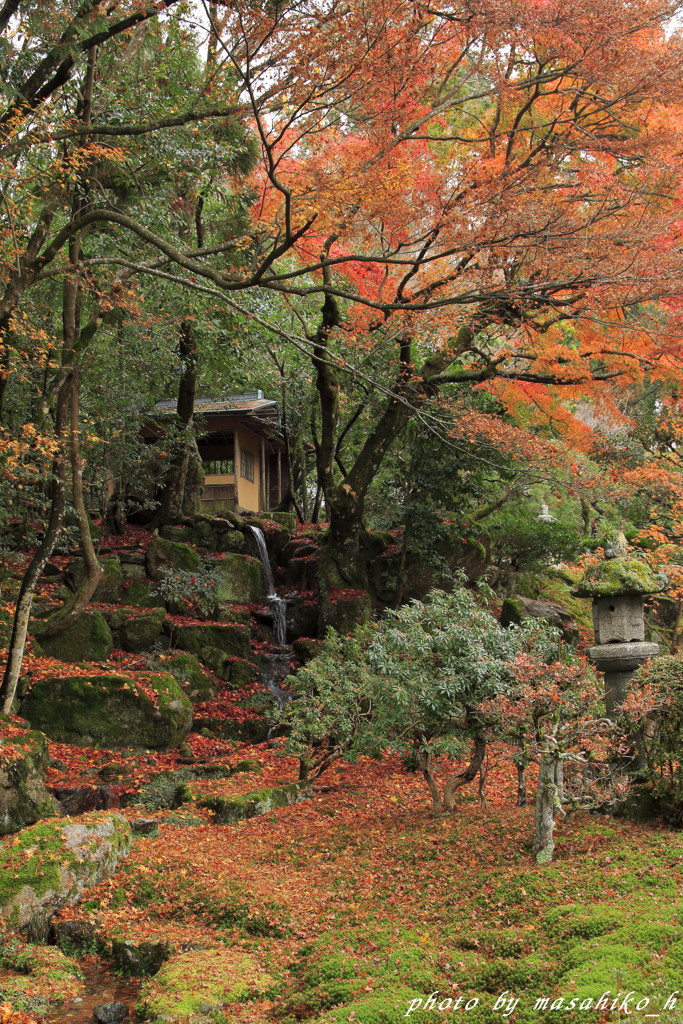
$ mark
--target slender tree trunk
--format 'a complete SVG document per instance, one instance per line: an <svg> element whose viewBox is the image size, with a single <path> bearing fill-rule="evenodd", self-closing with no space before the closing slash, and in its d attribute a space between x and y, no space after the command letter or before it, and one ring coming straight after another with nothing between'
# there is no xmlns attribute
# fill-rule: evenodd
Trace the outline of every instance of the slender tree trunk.
<svg viewBox="0 0 683 1024"><path fill-rule="evenodd" d="M675 655L677 650L681 619L683 608L683 604L680 600L676 602L676 615L674 624L672 630L670 644L670 654Z"/></svg>
<svg viewBox="0 0 683 1024"><path fill-rule="evenodd" d="M516 761L517 781L517 785L516 806L523 807L527 805L527 791L526 774L527 766L525 762Z"/></svg>
<svg viewBox="0 0 683 1024"><path fill-rule="evenodd" d="M439 792L435 779L431 770L431 756L428 751L422 754L422 772L430 792L432 799L432 812L435 817L441 816L445 810L443 801Z"/></svg>
<svg viewBox="0 0 683 1024"><path fill-rule="evenodd" d="M535 811L535 839L533 848L537 865L552 862L554 848L555 814L562 813L561 796L561 764L560 755L554 750L544 752L541 756Z"/></svg>
<svg viewBox="0 0 683 1024"><path fill-rule="evenodd" d="M71 380L70 376L63 384L58 395L55 419L55 436L60 446L54 460L52 470L50 511L45 531L40 544L31 560L22 580L17 603L3 681L0 687L0 710L4 713L10 713L21 671L27 634L36 588L42 573L53 551L61 530L65 508L65 455L62 443L70 400Z"/></svg>
<svg viewBox="0 0 683 1024"><path fill-rule="evenodd" d="M448 810L453 810L455 806L455 797L458 790L474 780L480 771L484 762L487 744L484 732L478 730L474 736L473 750L470 761L465 771L449 779L446 784L444 792L444 804Z"/></svg>
<svg viewBox="0 0 683 1024"><path fill-rule="evenodd" d="M83 472L84 468L80 439L80 370L79 361L81 337L81 315L82 311L80 273L82 254L82 237L80 232L71 236L69 243L69 258L71 273L65 280L63 290L62 365L71 365L71 386L69 392L69 452L71 471L71 499L77 517L80 543L83 554L84 574L73 597L41 626L38 635L49 636L65 631L78 619L90 602L102 577L102 571L92 540L90 520L84 499ZM83 103L83 121L89 124L91 114L96 55L94 50L90 53ZM72 206L72 218L76 219L86 210L89 202L86 183L82 190L77 189Z"/></svg>
<svg viewBox="0 0 683 1024"><path fill-rule="evenodd" d="M193 432L193 423L198 364L196 337L193 324L186 320L181 323L178 349L183 365L183 370L179 386L177 409L177 417L181 430L179 449L165 476L164 488L157 520L160 525L176 522L185 516L195 514L200 511L201 486L203 481L203 474L199 452Z"/></svg>
<svg viewBox="0 0 683 1024"><path fill-rule="evenodd" d="M77 517L81 547L83 552L84 575L72 598L43 624L37 631L38 637L51 636L64 631L75 623L92 599L103 574L92 540L90 521L84 498L83 477L83 463L80 444L80 411L79 390L80 372L77 367L74 374L70 397L70 432L69 445L71 468L72 502Z"/></svg>
<svg viewBox="0 0 683 1024"><path fill-rule="evenodd" d="M53 465L51 505L45 532L39 546L28 567L21 584L13 625L5 672L0 690L0 705L5 713L11 709L20 675L34 596L41 575L53 551L62 527L66 502L65 487L66 462L63 442L67 424L73 413L75 347L78 341L80 318L78 269L81 253L81 238L73 235L69 244L69 258L73 275L65 280L63 296L63 329L61 363L61 378L57 392L55 418L55 437L59 446ZM15 306L22 292L31 282L32 265L46 237L57 207L57 199L53 197L46 203L27 247L21 278L11 283L4 295L4 300ZM89 53L80 111L82 122L90 124L97 52L94 47ZM84 209L85 197L74 196L72 215L77 216ZM84 521L82 526L90 539L89 522ZM87 137L83 136L80 146L87 145ZM72 447L71 456L73 466L74 451Z"/></svg>
<svg viewBox="0 0 683 1024"><path fill-rule="evenodd" d="M487 772L485 766L482 764L479 771L478 793L480 805L485 808L487 807L486 792L486 786Z"/></svg>

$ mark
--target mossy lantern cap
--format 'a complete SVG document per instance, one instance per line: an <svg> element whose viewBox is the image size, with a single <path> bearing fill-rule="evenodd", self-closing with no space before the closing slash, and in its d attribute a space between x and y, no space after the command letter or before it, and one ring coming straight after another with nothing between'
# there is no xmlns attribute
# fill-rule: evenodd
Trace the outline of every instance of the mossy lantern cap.
<svg viewBox="0 0 683 1024"><path fill-rule="evenodd" d="M623 595L645 595L659 593L665 590L668 584L663 574L655 574L645 562L635 557L622 557L601 561L588 568L577 584L574 595L578 597L609 597Z"/></svg>

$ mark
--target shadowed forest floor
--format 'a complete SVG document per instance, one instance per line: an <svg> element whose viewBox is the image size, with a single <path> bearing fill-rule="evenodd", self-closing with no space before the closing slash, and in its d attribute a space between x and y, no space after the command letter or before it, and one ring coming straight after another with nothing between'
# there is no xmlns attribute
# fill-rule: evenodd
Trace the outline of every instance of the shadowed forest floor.
<svg viewBox="0 0 683 1024"><path fill-rule="evenodd" d="M533 808L514 808L513 770L504 750L497 749L490 760L485 809L473 794L463 793L456 815L441 820L431 817L425 784L390 758L334 767L313 799L232 825L212 825L210 812L193 802L152 815L160 820L159 835L138 840L115 876L91 891L83 904L62 916L94 921L98 939L169 942L175 951L186 950L184 982L170 998L180 1017L188 988L209 985L211 950L220 950L221 971L232 962L247 987L222 1012L222 1019L240 1024L355 1021L370 1024L403 1020L411 1002L438 990L440 1001L463 994L480 1002L466 1013L467 1021L558 1019L558 1012L534 1010L537 996L598 997L606 991L651 998L650 1014L683 980L683 925L677 900L683 868L683 836L652 827L576 813L558 829L557 857L553 865L539 868L531 862ZM294 776L293 765L260 746L238 751L262 764L262 775L193 783L193 794L246 792ZM506 1019L492 1007L504 989L521 1001ZM409 1020L444 1020L458 1014L415 1009ZM562 1012L564 1019L620 1019L619 1010L607 1014ZM142 995L159 995L160 977L143 983ZM140 809L130 808L123 813L138 818Z"/></svg>

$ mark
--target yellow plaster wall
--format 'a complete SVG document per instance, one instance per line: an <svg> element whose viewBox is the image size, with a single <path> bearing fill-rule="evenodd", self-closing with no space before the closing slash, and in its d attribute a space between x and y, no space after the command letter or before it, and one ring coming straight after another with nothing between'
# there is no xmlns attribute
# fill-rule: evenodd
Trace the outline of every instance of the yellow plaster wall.
<svg viewBox="0 0 683 1024"><path fill-rule="evenodd" d="M240 507L250 511L257 512L262 511L260 502L261 456L261 442L259 437L240 424L235 431L235 474L237 489L236 501ZM241 475L241 456L242 450L250 451L254 458L254 479L252 483Z"/></svg>

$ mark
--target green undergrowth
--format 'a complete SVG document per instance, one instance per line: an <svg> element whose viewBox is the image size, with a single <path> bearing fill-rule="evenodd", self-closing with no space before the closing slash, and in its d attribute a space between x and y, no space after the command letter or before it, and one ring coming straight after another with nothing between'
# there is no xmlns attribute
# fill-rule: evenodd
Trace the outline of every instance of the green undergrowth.
<svg viewBox="0 0 683 1024"><path fill-rule="evenodd" d="M157 1021L191 1017L198 1014L218 1014L225 1004L247 1001L277 991L277 981L244 953L230 955L223 949L184 953L171 958L150 981L143 986L136 1011L142 1020Z"/></svg>
<svg viewBox="0 0 683 1024"><path fill-rule="evenodd" d="M15 1009L32 1015L43 1016L62 1003L83 996L83 975L77 963L58 948L33 945L25 942L16 936L0 934L0 967L3 971L0 981L0 1003L7 1002Z"/></svg>
<svg viewBox="0 0 683 1024"><path fill-rule="evenodd" d="M588 819L565 839L566 852L547 868L531 866L528 858L517 866L500 863L458 873L458 858L429 860L429 850L417 844L415 831L392 841L391 858L420 874L422 901L434 903L428 929L381 926L381 892L374 893L376 903L364 907L362 918L337 919L328 933L302 947L290 968L294 988L281 1003L278 1019L287 1024L303 1019L320 1024L354 1021L360 1024L381 1024L409 1020L424 1022L458 1019L484 1024L509 1020L517 1024L540 1024L561 1019L586 1024L627 1018L644 1023L648 1012L671 1024L682 1024L680 1004L665 1011L664 1005L670 994L683 991L683 907L678 896L683 875L683 835L645 829L634 835L611 827L606 819ZM589 1006L609 991L609 1002L633 992L627 1013L617 1007L599 1011ZM504 992L518 1004L504 1017L496 1002ZM452 876L452 900L444 887L444 874ZM446 1003L462 997L461 1014ZM360 843L354 850L366 864L365 849ZM639 1012L635 1007L639 1000L650 1000ZM436 1002L424 1005L432 993Z"/></svg>

